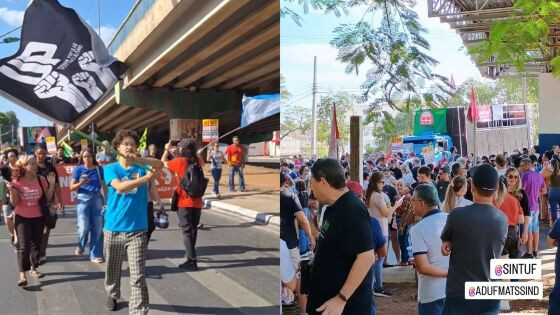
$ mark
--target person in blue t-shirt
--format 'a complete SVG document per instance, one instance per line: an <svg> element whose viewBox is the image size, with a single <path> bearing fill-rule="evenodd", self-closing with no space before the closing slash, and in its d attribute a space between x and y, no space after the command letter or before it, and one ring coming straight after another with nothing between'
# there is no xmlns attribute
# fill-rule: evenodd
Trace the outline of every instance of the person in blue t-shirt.
<svg viewBox="0 0 560 315"><path fill-rule="evenodd" d="M90 241L90 260L95 263L103 263L103 236L102 231L103 225L102 212L104 208L104 196L107 196L107 188L103 179L103 168L97 164L94 158L94 154L90 148L86 148L80 153L79 164L72 172L72 181L70 185L70 190L73 191L77 190L77 216L78 246L75 251L75 255L81 256L84 251L89 237Z"/></svg>
<svg viewBox="0 0 560 315"><path fill-rule="evenodd" d="M117 162L107 165L104 170L104 177L108 187L107 207L105 212L104 237L104 246L107 264L105 276L105 288L108 295L105 309L112 311L116 310L117 300L120 296L120 289L122 262L126 253L128 260L130 278L131 290L129 308L129 313L148 314L148 290L144 274L147 249L147 209L148 183L154 179L155 175L163 166L163 161L151 158L143 158L136 156L136 152L139 139L137 133L131 130L119 130L113 140L112 145L121 155ZM146 164L152 167L152 171L148 171L136 164Z"/></svg>
<svg viewBox="0 0 560 315"><path fill-rule="evenodd" d="M555 259L555 283L549 297L549 303L548 314L560 314L560 252L557 248ZM556 220L552 228L549 232L547 240L549 245L558 247L560 240L560 220Z"/></svg>

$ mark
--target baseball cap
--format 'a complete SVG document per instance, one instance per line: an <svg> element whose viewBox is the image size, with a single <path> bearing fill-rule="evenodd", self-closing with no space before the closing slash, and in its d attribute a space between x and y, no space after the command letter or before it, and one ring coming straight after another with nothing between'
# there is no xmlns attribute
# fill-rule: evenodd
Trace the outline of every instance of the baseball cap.
<svg viewBox="0 0 560 315"><path fill-rule="evenodd" d="M498 183L498 174L495 168L488 164L482 164L471 169L472 177L472 182L475 187L479 189L487 190L488 191L492 191L496 190Z"/></svg>
<svg viewBox="0 0 560 315"><path fill-rule="evenodd" d="M356 195L361 196L364 194L363 188L362 187L358 182L354 181L348 181L347 184L347 188L353 191Z"/></svg>
<svg viewBox="0 0 560 315"><path fill-rule="evenodd" d="M441 169L440 170L441 172L449 174L450 173L450 169L449 166L443 166L439 168Z"/></svg>

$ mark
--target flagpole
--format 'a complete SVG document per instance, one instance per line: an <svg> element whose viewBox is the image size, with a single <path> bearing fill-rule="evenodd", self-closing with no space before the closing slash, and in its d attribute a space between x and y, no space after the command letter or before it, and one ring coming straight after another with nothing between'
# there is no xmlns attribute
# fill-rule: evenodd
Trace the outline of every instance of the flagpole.
<svg viewBox="0 0 560 315"><path fill-rule="evenodd" d="M477 119L474 119L473 126L473 141L474 147L473 151L474 159L474 165L477 165L477 148L476 137ZM475 105L476 107L476 104Z"/></svg>

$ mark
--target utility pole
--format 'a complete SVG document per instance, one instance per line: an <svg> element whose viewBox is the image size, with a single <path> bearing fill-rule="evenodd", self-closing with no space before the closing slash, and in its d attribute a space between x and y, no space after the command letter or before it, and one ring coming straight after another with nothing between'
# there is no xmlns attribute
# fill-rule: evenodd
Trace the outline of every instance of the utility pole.
<svg viewBox="0 0 560 315"><path fill-rule="evenodd" d="M317 91L316 78L316 64L317 58L318 57L314 56L314 73L313 77L312 96L312 154L317 154L317 146L316 148L317 142L317 132L316 111L316 95Z"/></svg>
<svg viewBox="0 0 560 315"><path fill-rule="evenodd" d="M16 145L14 143L14 126L12 123L11 134L11 144L12 146Z"/></svg>

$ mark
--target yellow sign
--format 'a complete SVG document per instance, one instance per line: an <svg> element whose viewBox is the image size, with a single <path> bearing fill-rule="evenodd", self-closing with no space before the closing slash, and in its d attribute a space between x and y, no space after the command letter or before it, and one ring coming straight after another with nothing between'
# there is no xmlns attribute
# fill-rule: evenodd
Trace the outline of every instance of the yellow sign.
<svg viewBox="0 0 560 315"><path fill-rule="evenodd" d="M391 139L391 143L402 143L403 141L402 137L394 137Z"/></svg>
<svg viewBox="0 0 560 315"><path fill-rule="evenodd" d="M48 137L46 138L47 152L50 154L56 154L57 148L56 144L56 140L55 137Z"/></svg>
<svg viewBox="0 0 560 315"><path fill-rule="evenodd" d="M217 119L203 119L202 122L202 142L211 142L215 141L219 139L219 120Z"/></svg>
<svg viewBox="0 0 560 315"><path fill-rule="evenodd" d="M85 147L86 149L88 145L88 140L86 139L81 139L80 144L81 142L82 151Z"/></svg>
<svg viewBox="0 0 560 315"><path fill-rule="evenodd" d="M219 126L219 119L203 119L202 122L202 126Z"/></svg>

